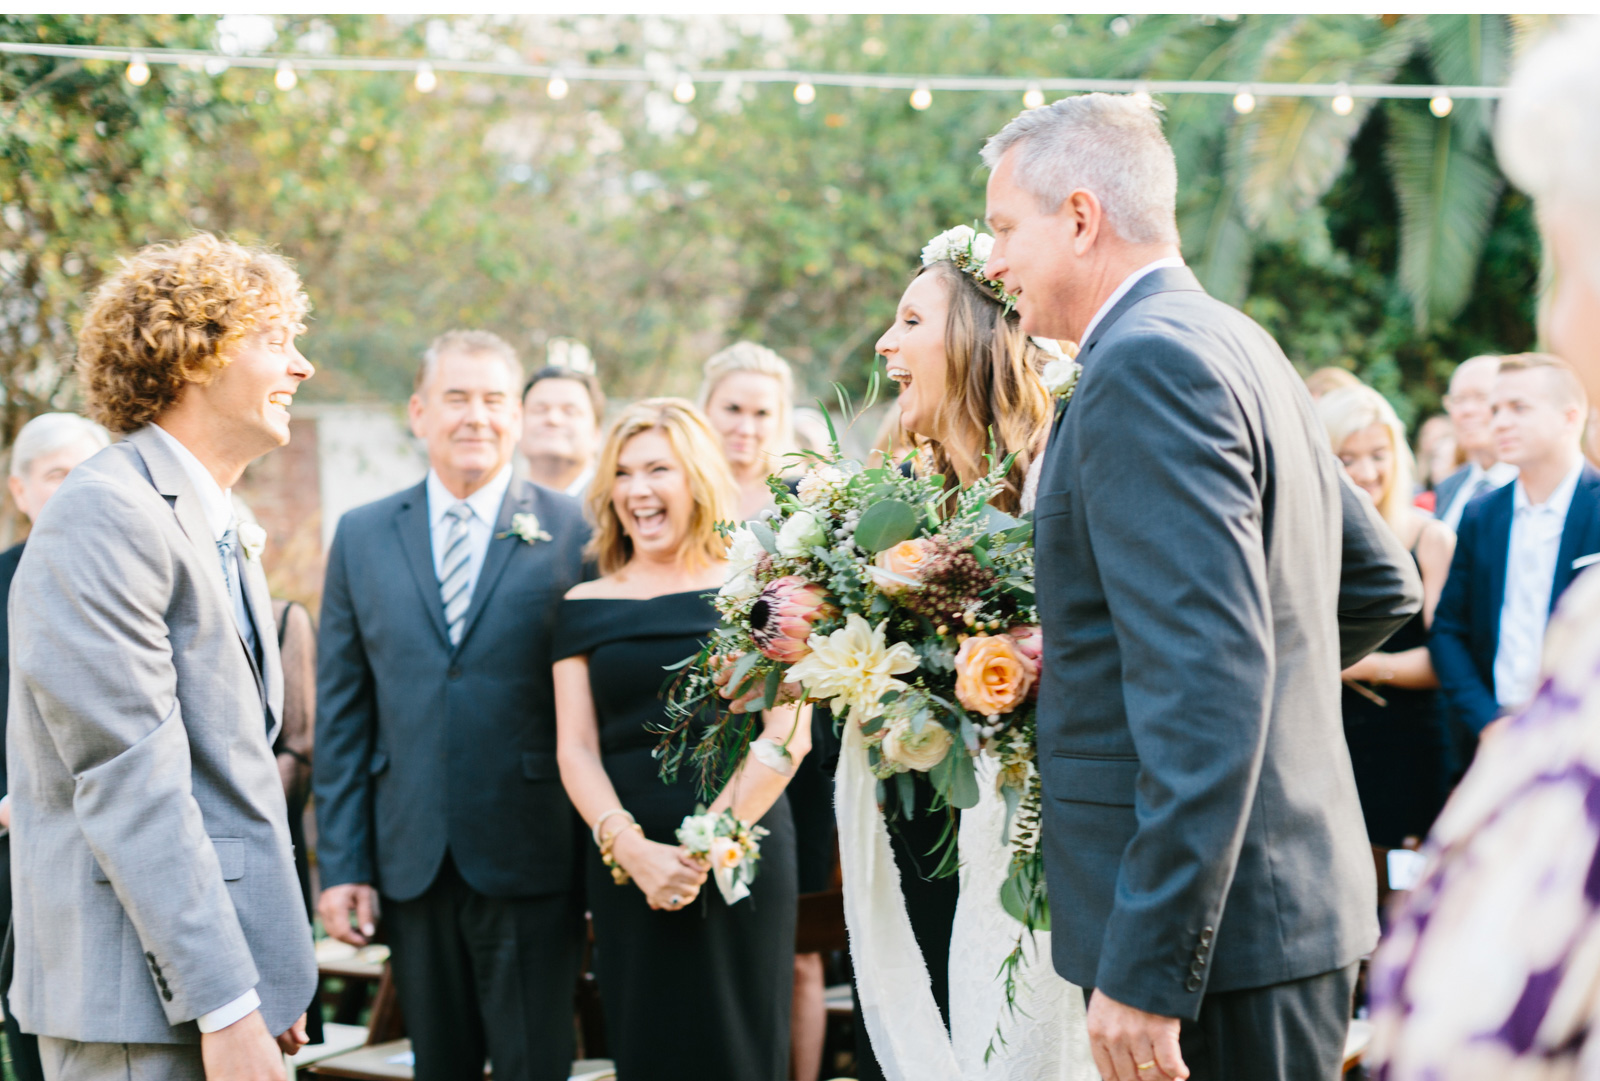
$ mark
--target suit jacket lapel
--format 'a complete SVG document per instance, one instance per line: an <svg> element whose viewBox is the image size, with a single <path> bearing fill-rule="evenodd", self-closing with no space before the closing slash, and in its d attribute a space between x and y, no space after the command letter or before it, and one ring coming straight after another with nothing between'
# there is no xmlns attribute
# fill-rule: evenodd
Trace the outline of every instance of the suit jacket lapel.
<svg viewBox="0 0 1600 1081"><path fill-rule="evenodd" d="M241 583L260 646L261 664L257 677L262 686L264 701L268 710L268 743L274 742L282 722L283 678L269 585L260 561L241 558Z"/></svg>
<svg viewBox="0 0 1600 1081"><path fill-rule="evenodd" d="M535 489L532 484L514 480L502 502L475 586L469 607L463 619L462 635L457 650L467 642L512 554L517 547L527 543L515 535L508 535L513 514L534 512Z"/></svg>
<svg viewBox="0 0 1600 1081"><path fill-rule="evenodd" d="M1572 568L1573 561L1586 554L1590 541L1589 535L1600 505L1600 472L1585 464L1571 500L1565 521L1555 571L1550 605L1553 612L1557 601L1577 573Z"/></svg>
<svg viewBox="0 0 1600 1081"><path fill-rule="evenodd" d="M1493 495L1492 514L1484 514L1484 536L1481 550L1495 554L1489 561L1489 588L1486 595L1488 609L1485 613L1489 623L1489 642L1498 641L1500 616L1504 602L1512 520L1514 512L1513 486L1509 485Z"/></svg>
<svg viewBox="0 0 1600 1081"><path fill-rule="evenodd" d="M418 485L408 493L395 517L395 524L399 541L416 582L424 610L428 615L441 643L448 649L448 632L444 619L439 583L433 560L426 488L426 482Z"/></svg>

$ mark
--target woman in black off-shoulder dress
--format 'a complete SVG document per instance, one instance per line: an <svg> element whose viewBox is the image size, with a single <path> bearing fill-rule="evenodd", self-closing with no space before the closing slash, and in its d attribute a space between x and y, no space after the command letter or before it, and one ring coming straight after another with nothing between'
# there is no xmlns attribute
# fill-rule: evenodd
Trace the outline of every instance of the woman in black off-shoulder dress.
<svg viewBox="0 0 1600 1081"><path fill-rule="evenodd" d="M748 758L712 809L731 803L735 813L768 829L751 895L729 906L701 868L681 855L674 832L700 801L692 769L667 785L652 754L666 716L662 696L670 666L697 652L719 619L708 598L723 580L722 548L707 524L718 503L732 504L732 483L722 475L721 455L698 453L704 422L687 402L661 398L633 405L613 426L589 502L597 521L596 553L607 576L574 589L560 607L561 643L554 656L562 779L580 813L632 880L618 886L596 847L587 855L587 891L595 929L595 970L604 1012L608 1047L621 1081L784 1081L788 1072L790 1002L798 889L793 819L783 791L788 777ZM765 731L788 718L778 740L797 724L794 712L772 711ZM804 724L789 746L798 761L810 744Z"/></svg>

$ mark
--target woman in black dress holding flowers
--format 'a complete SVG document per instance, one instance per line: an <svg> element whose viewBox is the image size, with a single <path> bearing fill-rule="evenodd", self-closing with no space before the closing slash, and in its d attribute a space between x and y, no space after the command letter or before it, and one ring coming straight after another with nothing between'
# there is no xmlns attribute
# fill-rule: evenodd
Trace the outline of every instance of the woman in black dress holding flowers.
<svg viewBox="0 0 1600 1081"><path fill-rule="evenodd" d="M711 430L693 405L679 399L650 399L631 406L611 428L587 501L597 529L591 547L604 576L570 590L559 614L565 642L554 659L559 761L564 785L597 842L588 859L587 889L595 926L597 973L610 1050L622 1081L781 1081L787 1076L790 1000L797 897L794 833L784 788L811 741L803 710L769 711L762 737L711 806L768 829L750 895L730 906L708 881L706 867L676 842L676 829L698 804L694 770L686 765L675 784L664 784L652 751L667 720L662 693L670 666L697 652L720 618L706 596L724 583L727 547L713 526L738 514L735 489Z"/></svg>

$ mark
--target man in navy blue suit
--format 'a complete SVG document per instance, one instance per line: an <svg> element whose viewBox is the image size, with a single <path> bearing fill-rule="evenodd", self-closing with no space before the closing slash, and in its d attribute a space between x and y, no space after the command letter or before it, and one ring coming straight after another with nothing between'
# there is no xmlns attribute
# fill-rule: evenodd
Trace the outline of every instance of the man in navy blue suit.
<svg viewBox="0 0 1600 1081"><path fill-rule="evenodd" d="M1588 410L1584 389L1571 368L1555 357L1535 353L1502 358L1493 395L1493 434L1499 458L1520 468L1517 481L1473 499L1462 515L1452 567L1435 615L1429 651L1457 729L1478 738L1500 716L1523 705L1535 693L1546 622L1560 596L1600 548L1600 472L1585 462L1579 447Z"/></svg>

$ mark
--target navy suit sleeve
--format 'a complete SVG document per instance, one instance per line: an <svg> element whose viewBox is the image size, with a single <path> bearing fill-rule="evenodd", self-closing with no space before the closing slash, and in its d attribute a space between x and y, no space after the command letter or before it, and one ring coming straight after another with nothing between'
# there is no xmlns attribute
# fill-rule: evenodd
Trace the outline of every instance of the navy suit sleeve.
<svg viewBox="0 0 1600 1081"><path fill-rule="evenodd" d="M1485 613L1474 610L1487 604L1487 598L1474 597L1474 573L1481 522L1481 504L1468 507L1462 519L1450 571L1436 608L1429 644L1429 650L1442 691L1453 713L1475 732L1481 732L1497 715L1499 708L1492 686L1486 682L1472 656L1471 636L1474 619L1485 618Z"/></svg>
<svg viewBox="0 0 1600 1081"><path fill-rule="evenodd" d="M1119 1001L1164 1016L1193 1016L1197 997L1183 991L1186 969L1173 950L1187 928L1218 922L1234 876L1264 754L1276 664L1255 446L1242 405L1216 372L1193 352L1168 338L1136 336L1098 357L1100 379L1086 380L1074 402L1084 454L1078 475L1086 522L1121 655L1124 708L1140 765L1136 794L1137 830L1123 853L1102 945L1095 986Z"/></svg>
<svg viewBox="0 0 1600 1081"><path fill-rule="evenodd" d="M1349 666L1381 646L1423 607L1422 585L1413 560L1364 495L1359 492L1341 467L1338 471L1343 515L1342 559L1338 611L1342 668Z"/></svg>
<svg viewBox="0 0 1600 1081"><path fill-rule="evenodd" d="M352 600L346 562L351 544L347 519L338 527L328 558L318 639L317 712L313 777L318 829L318 861L322 888L349 883L373 883L375 860L371 823L372 783L370 765L376 729L375 685Z"/></svg>

